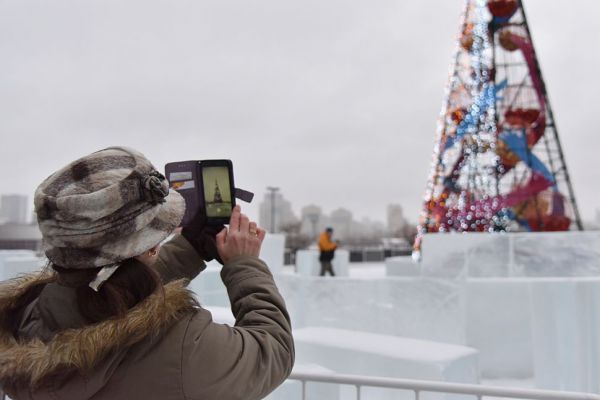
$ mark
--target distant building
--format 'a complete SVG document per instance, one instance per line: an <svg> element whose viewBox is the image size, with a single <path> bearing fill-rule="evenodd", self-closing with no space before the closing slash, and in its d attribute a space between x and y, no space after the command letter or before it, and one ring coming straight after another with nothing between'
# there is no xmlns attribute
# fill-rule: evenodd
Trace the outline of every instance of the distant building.
<svg viewBox="0 0 600 400"><path fill-rule="evenodd" d="M273 194L267 192L259 206L259 226L260 226L270 232L276 233L281 231L282 227L288 224L298 223L298 218L294 215L290 202L284 198L280 192L276 192Z"/></svg>
<svg viewBox="0 0 600 400"><path fill-rule="evenodd" d="M334 235L336 239L344 240L352 235L353 231L353 226L354 222L352 213L350 211L343 208L339 208L331 212L329 225L334 229Z"/></svg>
<svg viewBox="0 0 600 400"><path fill-rule="evenodd" d="M595 224L600 227L600 209L596 209L596 211Z"/></svg>
<svg viewBox="0 0 600 400"><path fill-rule="evenodd" d="M355 224L356 228L353 231L354 235L358 235L364 237L384 237L385 227L382 222L372 220L367 217L363 217L361 221Z"/></svg>
<svg viewBox="0 0 600 400"><path fill-rule="evenodd" d="M24 224L28 223L28 197L24 195L10 194L12 195L2 195L0 198L0 223Z"/></svg>
<svg viewBox="0 0 600 400"><path fill-rule="evenodd" d="M405 218L404 218L402 206L398 204L390 204L387 208L387 228L390 234L394 236L401 232L407 222Z"/></svg>
<svg viewBox="0 0 600 400"><path fill-rule="evenodd" d="M301 213L301 223L300 232L314 240L316 240L320 232L324 229L326 224L328 220L323 214L321 208L315 205L309 205L302 208Z"/></svg>
<svg viewBox="0 0 600 400"><path fill-rule="evenodd" d="M14 224L4 224L0 225L0 250L16 250L20 249L25 250L31 250L36 252L40 252L42 248L42 236L37 224Z"/></svg>

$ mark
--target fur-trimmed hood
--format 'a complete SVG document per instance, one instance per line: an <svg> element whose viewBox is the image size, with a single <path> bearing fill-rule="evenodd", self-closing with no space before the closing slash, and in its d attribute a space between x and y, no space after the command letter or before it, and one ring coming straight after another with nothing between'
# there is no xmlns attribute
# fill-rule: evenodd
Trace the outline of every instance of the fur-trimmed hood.
<svg viewBox="0 0 600 400"><path fill-rule="evenodd" d="M185 288L183 280L168 283L129 311L124 317L107 320L96 324L61 330L46 341L36 337L25 339L19 334L18 325L24 311L38 296L46 286L56 281L56 274L45 272L40 274L28 275L0 284L0 386L11 390L16 387L35 389L67 379L75 374L84 376L91 372L109 356L126 352L128 348L149 337L158 335L197 306L197 302L191 293Z"/></svg>

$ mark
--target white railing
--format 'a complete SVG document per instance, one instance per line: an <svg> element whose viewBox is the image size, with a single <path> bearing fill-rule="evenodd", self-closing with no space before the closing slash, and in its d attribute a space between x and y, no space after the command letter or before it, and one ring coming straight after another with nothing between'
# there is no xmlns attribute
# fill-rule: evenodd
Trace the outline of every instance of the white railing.
<svg viewBox="0 0 600 400"><path fill-rule="evenodd" d="M308 382L313 382L348 385L356 387L356 399L361 400L361 387L370 387L387 388L412 391L415 395L415 400L419 400L421 392L432 392L470 395L475 396L480 400L484 397L510 398L540 400L600 400L600 395L596 394L558 391L487 386L472 384L465 384L430 381L365 376L330 373L292 373L288 379L300 381L302 385L302 400L306 400L306 386Z"/></svg>

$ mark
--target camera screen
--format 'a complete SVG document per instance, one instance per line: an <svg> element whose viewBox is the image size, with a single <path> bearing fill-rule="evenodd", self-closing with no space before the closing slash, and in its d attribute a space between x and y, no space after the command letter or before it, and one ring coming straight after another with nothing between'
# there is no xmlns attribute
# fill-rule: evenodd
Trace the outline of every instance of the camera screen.
<svg viewBox="0 0 600 400"><path fill-rule="evenodd" d="M206 167L202 168L202 174L204 186L204 195L207 217L230 217L232 210L232 193L230 185L229 170L227 166L216 166L214 167Z"/></svg>

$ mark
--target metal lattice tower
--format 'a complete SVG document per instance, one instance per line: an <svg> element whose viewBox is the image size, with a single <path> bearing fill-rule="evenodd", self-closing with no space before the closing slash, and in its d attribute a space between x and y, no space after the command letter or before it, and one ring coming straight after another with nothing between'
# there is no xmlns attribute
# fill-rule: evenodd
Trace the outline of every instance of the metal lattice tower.
<svg viewBox="0 0 600 400"><path fill-rule="evenodd" d="M418 233L457 231L553 231L573 229L581 230L582 226L552 111L531 36L522 2L518 0L466 0L455 57L440 117L432 164Z"/></svg>

